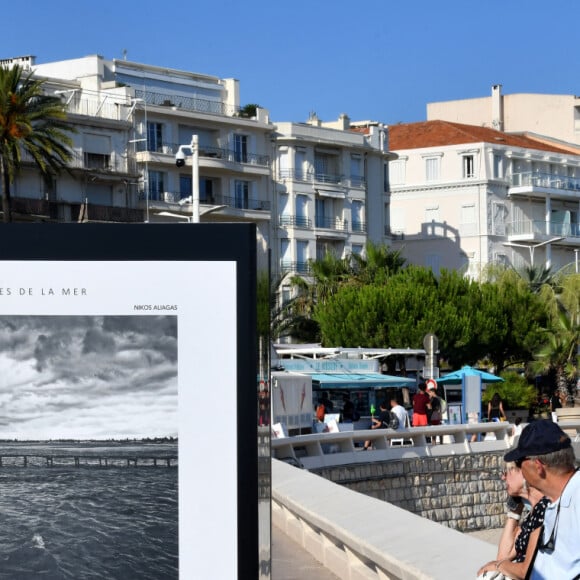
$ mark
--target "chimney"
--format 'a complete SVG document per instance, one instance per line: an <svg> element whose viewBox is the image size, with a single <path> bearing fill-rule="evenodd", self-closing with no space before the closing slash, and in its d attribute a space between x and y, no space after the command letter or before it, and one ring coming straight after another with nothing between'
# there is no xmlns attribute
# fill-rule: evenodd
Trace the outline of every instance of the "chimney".
<svg viewBox="0 0 580 580"><path fill-rule="evenodd" d="M491 99L491 116L492 114L491 122L492 128L499 131L503 131L503 97L501 93L502 84L497 84L492 86Z"/></svg>

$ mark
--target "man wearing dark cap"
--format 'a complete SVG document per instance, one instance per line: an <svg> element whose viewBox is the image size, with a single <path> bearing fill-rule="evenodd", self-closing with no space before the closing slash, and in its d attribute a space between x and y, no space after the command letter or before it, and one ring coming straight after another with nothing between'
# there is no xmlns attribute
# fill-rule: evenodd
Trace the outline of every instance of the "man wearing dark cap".
<svg viewBox="0 0 580 580"><path fill-rule="evenodd" d="M538 420L527 426L522 432L516 447L509 451L504 457L505 461L513 461L522 471L524 477L528 484L540 490L551 501L545 512L543 531L538 543L538 549L530 578L534 580L580 579L580 479L575 466L575 457L570 438L563 432L557 424L549 420Z"/></svg>

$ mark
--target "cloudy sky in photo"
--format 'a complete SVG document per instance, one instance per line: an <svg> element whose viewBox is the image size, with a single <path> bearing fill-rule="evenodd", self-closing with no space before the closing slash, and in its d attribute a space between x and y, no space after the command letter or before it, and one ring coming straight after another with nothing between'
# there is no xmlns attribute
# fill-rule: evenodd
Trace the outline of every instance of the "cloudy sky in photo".
<svg viewBox="0 0 580 580"><path fill-rule="evenodd" d="M0 439L55 439L59 438L88 439L130 438L177 435L177 317L169 316L0 316Z"/></svg>

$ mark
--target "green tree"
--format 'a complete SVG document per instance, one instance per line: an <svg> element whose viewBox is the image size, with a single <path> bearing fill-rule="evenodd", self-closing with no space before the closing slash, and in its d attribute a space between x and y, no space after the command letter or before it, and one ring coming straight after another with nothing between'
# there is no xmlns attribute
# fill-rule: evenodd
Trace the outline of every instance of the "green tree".
<svg viewBox="0 0 580 580"><path fill-rule="evenodd" d="M10 68L0 66L0 174L3 216L4 222L12 222L11 185L23 161L24 154L30 157L46 179L63 169L71 158L70 147L72 143L69 133L74 131L66 121L65 105L60 98L43 94L43 80L33 78L32 71L26 74L22 67L16 65Z"/></svg>
<svg viewBox="0 0 580 580"><path fill-rule="evenodd" d="M351 271L357 284L383 283L391 276L398 273L403 269L406 260L402 256L402 250L392 250L387 246L383 244L375 244L370 241L365 244L365 250L364 254L351 254Z"/></svg>

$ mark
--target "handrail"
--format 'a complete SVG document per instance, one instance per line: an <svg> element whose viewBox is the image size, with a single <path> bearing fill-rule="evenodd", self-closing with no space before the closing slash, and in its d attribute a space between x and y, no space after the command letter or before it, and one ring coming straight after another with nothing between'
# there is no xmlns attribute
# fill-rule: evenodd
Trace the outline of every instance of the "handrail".
<svg viewBox="0 0 580 580"><path fill-rule="evenodd" d="M271 439L272 456L278 459L289 460L309 469L407 457L432 457L453 454L467 454L479 451L495 451L508 449L512 442L512 424L505 422L418 427L396 431L391 429L359 430L342 431L337 433L320 433ZM370 441L373 448L361 455L364 441ZM576 426L580 431L580 420ZM436 439L439 444L433 444Z"/></svg>

